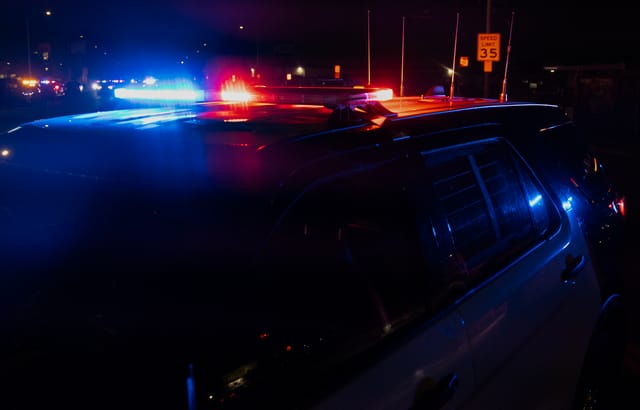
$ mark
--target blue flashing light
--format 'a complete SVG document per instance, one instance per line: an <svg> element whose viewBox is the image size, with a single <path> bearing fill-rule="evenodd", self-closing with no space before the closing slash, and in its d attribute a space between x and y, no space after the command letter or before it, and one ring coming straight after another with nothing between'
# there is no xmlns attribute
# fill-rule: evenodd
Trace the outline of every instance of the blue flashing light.
<svg viewBox="0 0 640 410"><path fill-rule="evenodd" d="M159 88L142 88L138 89L132 88L118 88L114 90L114 96L119 99L138 100L163 101L168 102L191 102L204 101L204 91L202 90L191 89Z"/></svg>

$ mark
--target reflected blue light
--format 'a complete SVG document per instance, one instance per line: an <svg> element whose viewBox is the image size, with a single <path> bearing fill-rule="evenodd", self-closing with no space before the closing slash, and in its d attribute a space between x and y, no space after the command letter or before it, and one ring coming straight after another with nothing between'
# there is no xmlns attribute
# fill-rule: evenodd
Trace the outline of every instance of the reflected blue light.
<svg viewBox="0 0 640 410"><path fill-rule="evenodd" d="M187 410L195 410L196 408L195 379L194 381L193 365L189 363L187 381Z"/></svg>
<svg viewBox="0 0 640 410"><path fill-rule="evenodd" d="M539 193L537 196L530 200L529 201L529 206L532 207L538 204L542 201L542 197Z"/></svg>
<svg viewBox="0 0 640 410"><path fill-rule="evenodd" d="M566 211L570 211L572 208L573 197L568 197L567 199L562 202L563 209Z"/></svg>

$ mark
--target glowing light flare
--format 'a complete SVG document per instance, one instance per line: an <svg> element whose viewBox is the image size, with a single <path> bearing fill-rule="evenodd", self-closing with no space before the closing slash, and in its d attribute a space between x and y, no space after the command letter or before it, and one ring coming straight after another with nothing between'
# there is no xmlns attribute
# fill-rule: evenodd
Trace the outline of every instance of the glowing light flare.
<svg viewBox="0 0 640 410"><path fill-rule="evenodd" d="M227 102L240 102L245 103L250 101L254 99L254 98L251 92L249 92L245 83L241 81L236 81L234 76L232 80L225 82L221 89L220 96L221 100Z"/></svg>
<svg viewBox="0 0 640 410"><path fill-rule="evenodd" d="M147 89L116 88L114 92L115 97L120 99L139 100L167 101L173 101L192 102L204 100L204 93L202 90L188 89L165 89L163 88Z"/></svg>
<svg viewBox="0 0 640 410"><path fill-rule="evenodd" d="M625 197L620 197L622 198L618 198L609 205L609 208L623 216L625 216L626 212L625 199Z"/></svg>
<svg viewBox="0 0 640 410"><path fill-rule="evenodd" d="M148 76L144 78L142 82L146 85L148 86L152 86L156 84L157 83L157 79L151 76Z"/></svg>
<svg viewBox="0 0 640 410"><path fill-rule="evenodd" d="M567 212L572 210L573 206L573 197L569 196L566 200L562 201L562 205L564 210L567 211Z"/></svg>
<svg viewBox="0 0 640 410"><path fill-rule="evenodd" d="M28 87L36 87L38 83L39 82L35 79L23 79L22 82L23 86Z"/></svg>
<svg viewBox="0 0 640 410"><path fill-rule="evenodd" d="M0 156L4 157L6 158L7 156L8 158L11 153L11 151L7 149L4 149L0 151Z"/></svg>
<svg viewBox="0 0 640 410"><path fill-rule="evenodd" d="M391 89L382 89L375 92L374 92L371 99L373 100L380 101L388 101L392 99L393 97L393 90Z"/></svg>
<svg viewBox="0 0 640 410"><path fill-rule="evenodd" d="M530 207L534 207L534 206L539 204L542 200L542 196L539 194L532 198L534 199L529 200L529 205Z"/></svg>

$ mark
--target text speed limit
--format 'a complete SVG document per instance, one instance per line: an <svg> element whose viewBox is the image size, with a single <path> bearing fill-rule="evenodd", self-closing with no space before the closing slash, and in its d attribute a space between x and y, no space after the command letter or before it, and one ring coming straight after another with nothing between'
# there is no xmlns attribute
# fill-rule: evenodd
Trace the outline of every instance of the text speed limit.
<svg viewBox="0 0 640 410"><path fill-rule="evenodd" d="M496 62L500 61L500 33L479 33L478 36L477 61L491 61Z"/></svg>

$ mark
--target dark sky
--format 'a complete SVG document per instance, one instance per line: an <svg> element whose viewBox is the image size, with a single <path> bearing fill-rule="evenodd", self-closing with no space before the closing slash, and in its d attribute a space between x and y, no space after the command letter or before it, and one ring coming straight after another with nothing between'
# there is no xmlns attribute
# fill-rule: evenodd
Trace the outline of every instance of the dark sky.
<svg viewBox="0 0 640 410"><path fill-rule="evenodd" d="M327 0L323 1L287 0L113 0L109 1L49 0L4 3L0 16L0 59L17 63L26 59L26 20L28 15L32 45L50 39L65 46L67 52L81 34L92 52L122 61L172 61L189 55L206 42L210 54L231 54L238 50L250 55L254 49L265 58L272 54L285 54L297 59L297 63L310 65L339 63L362 70L367 64L367 9L370 13L370 25L372 67L395 69L400 62L402 33L402 16L406 16L405 33L406 64L422 64L426 61L448 64L452 61L456 22L456 13L460 13L457 49L459 55L467 54L474 61L477 33L485 31L487 2L483 0L433 1L369 1ZM584 6L584 2L492 0L491 31L501 33L506 45L513 11L512 63L558 64L635 62L639 55L635 40L639 31L634 12L626 7L605 4L598 7ZM53 12L52 17L45 17L43 13L47 8Z"/></svg>

